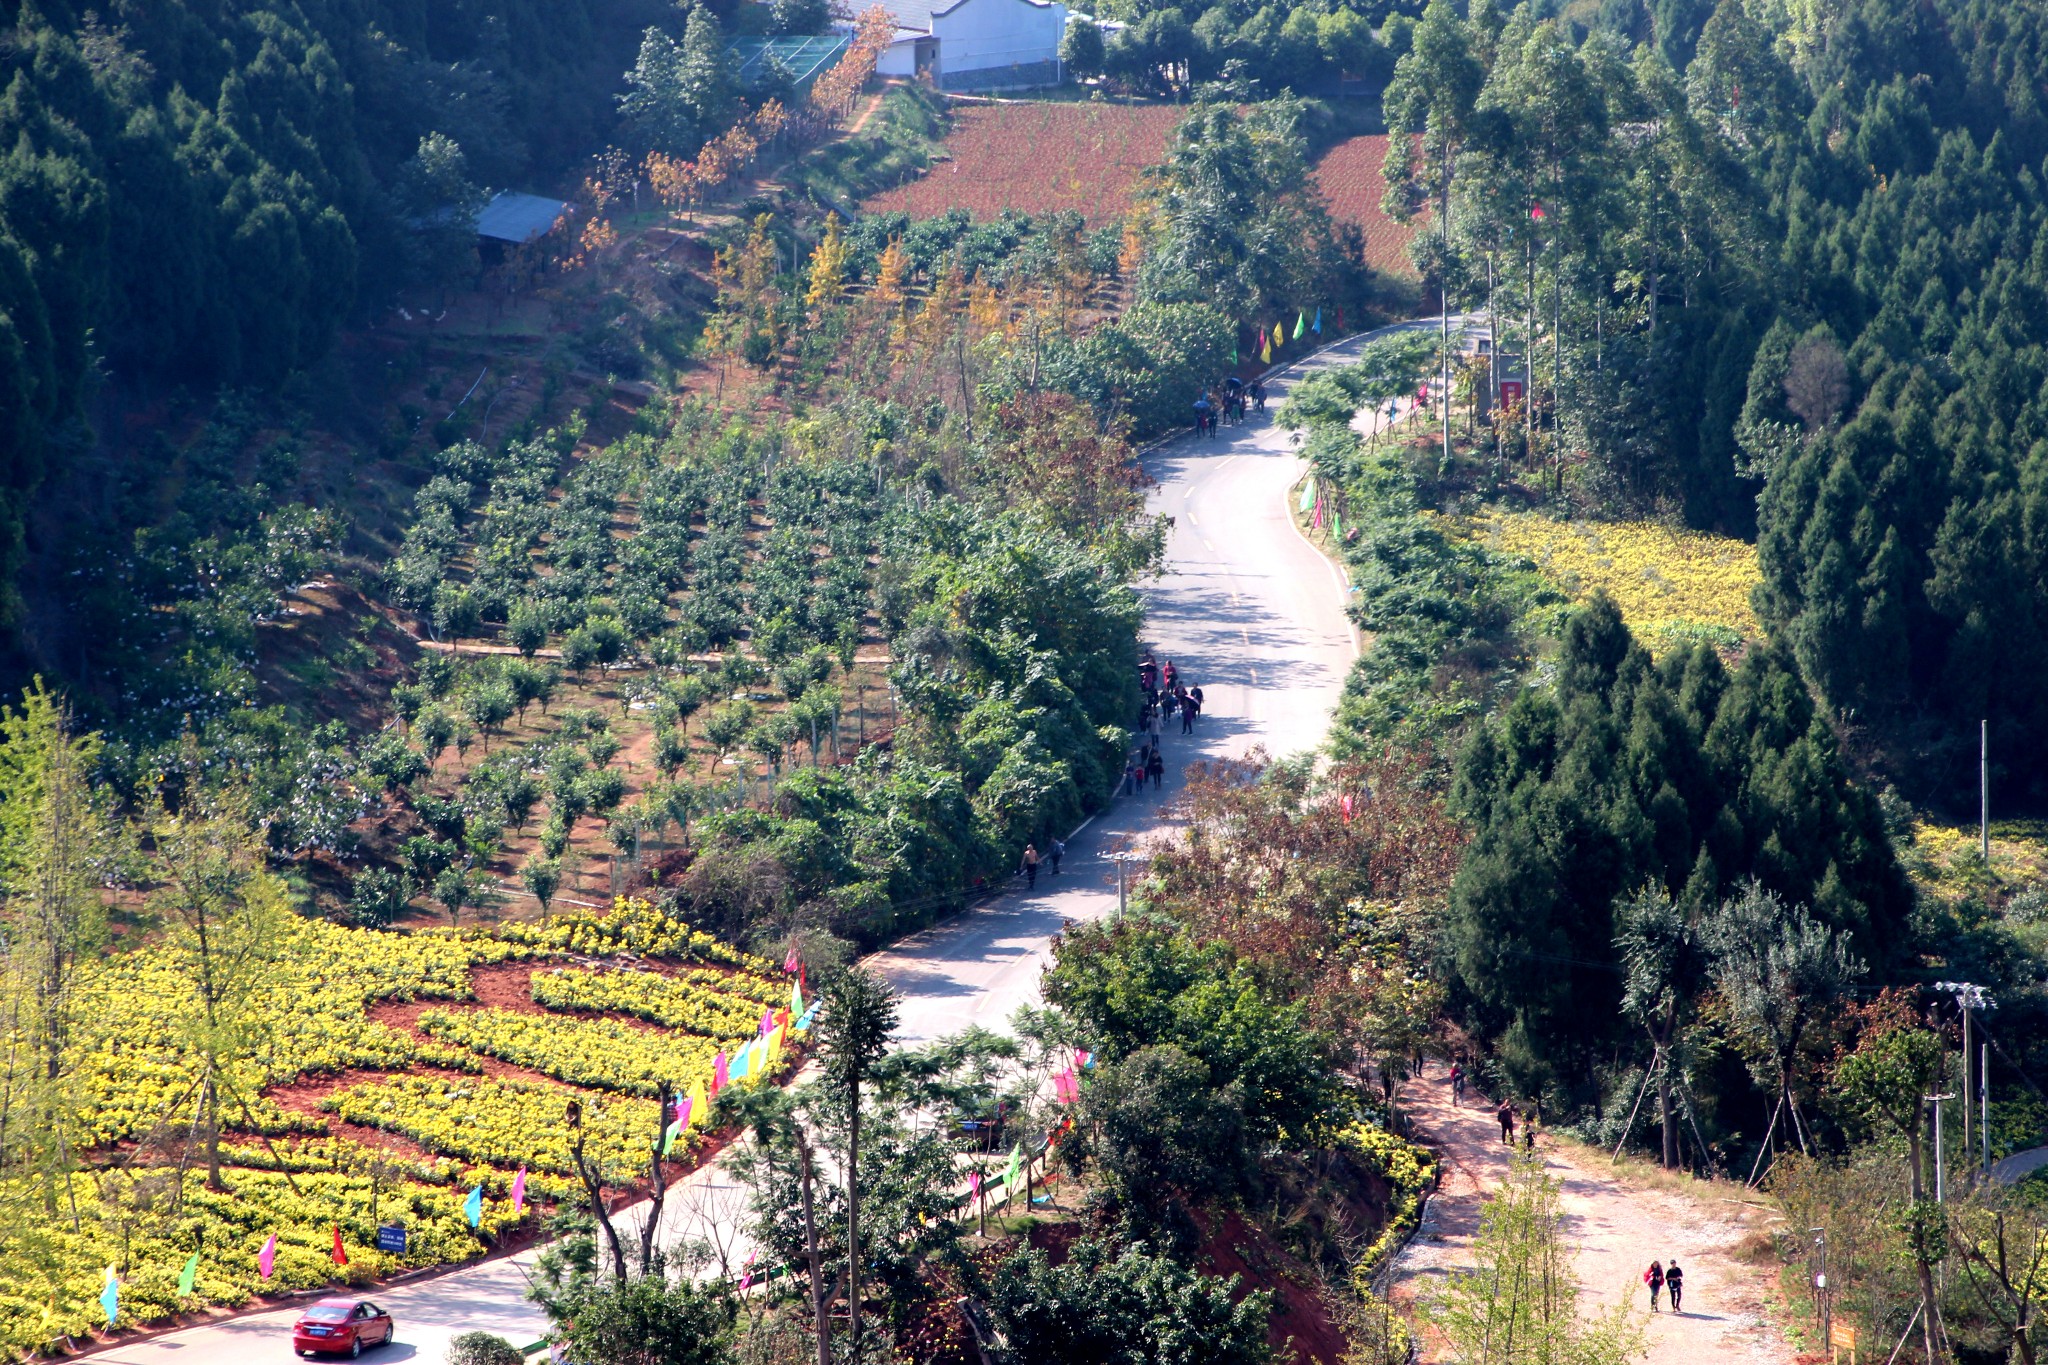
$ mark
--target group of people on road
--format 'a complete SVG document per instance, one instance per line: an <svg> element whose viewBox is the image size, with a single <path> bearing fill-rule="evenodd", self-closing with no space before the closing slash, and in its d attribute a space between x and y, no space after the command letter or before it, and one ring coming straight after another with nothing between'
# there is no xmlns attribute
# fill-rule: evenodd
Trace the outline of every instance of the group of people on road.
<svg viewBox="0 0 2048 1365"><path fill-rule="evenodd" d="M1248 411L1265 412L1266 391L1262 382L1255 379L1248 385L1238 376L1230 374L1199 394L1193 404L1195 435L1215 436L1219 423L1241 423Z"/></svg>
<svg viewBox="0 0 2048 1365"><path fill-rule="evenodd" d="M1170 658L1162 666L1148 652L1138 666L1143 699L1137 721L1138 732L1144 736L1144 743L1132 753L1126 765L1122 787L1123 794L1137 794L1149 778L1155 790L1162 786L1165 767L1161 750L1161 737L1166 723L1178 714L1182 734L1191 734L1205 701L1200 686L1189 687Z"/></svg>

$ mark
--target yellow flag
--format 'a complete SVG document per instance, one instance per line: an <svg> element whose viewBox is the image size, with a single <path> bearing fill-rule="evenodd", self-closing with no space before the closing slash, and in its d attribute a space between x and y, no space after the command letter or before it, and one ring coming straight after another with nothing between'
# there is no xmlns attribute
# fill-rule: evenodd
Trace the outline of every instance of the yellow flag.
<svg viewBox="0 0 2048 1365"><path fill-rule="evenodd" d="M690 1093L691 1106L689 1127L701 1126L707 1121L710 1104L704 1081L700 1077L694 1085Z"/></svg>

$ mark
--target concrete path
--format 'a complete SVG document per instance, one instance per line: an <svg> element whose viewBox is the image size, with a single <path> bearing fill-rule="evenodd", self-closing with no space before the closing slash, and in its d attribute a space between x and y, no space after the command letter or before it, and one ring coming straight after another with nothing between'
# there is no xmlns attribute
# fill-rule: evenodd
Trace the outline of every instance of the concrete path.
<svg viewBox="0 0 2048 1365"><path fill-rule="evenodd" d="M1344 613L1348 591L1337 568L1297 533L1287 502L1304 469L1289 435L1258 415L1209 439L1180 438L1152 451L1145 464L1158 483L1149 504L1172 521L1165 571L1141 587L1148 613L1144 643L1205 693L1205 709L1192 736L1180 736L1176 720L1162 742L1169 769L1163 790L1120 799L1071 838L1061 876L1042 874L1035 892L1019 890L904 940L868 960L902 993L900 1043L926 1042L972 1024L1001 1029L1019 1005L1036 1001L1050 939L1065 922L1105 918L1116 906L1115 864L1102 857L1125 836L1155 831L1190 761L1244 754L1257 745L1277 755L1313 748L1322 740L1355 653L1355 634ZM396 1318L399 1341L368 1358L439 1365L453 1335L481 1328L525 1346L545 1333L545 1318L524 1298L532 1253L474 1265L373 1296ZM110 1365L165 1365L177 1361L251 1365L286 1358L295 1308L254 1314L109 1348L98 1358ZM729 1265L743 1261L750 1247L740 1231L745 1193L716 1160L673 1185L663 1212L662 1243L709 1242ZM1269 407L1278 408L1288 383L1321 367L1348 362L1375 332L1337 344L1268 381ZM1436 319L1424 319L1383 330L1437 329Z"/></svg>

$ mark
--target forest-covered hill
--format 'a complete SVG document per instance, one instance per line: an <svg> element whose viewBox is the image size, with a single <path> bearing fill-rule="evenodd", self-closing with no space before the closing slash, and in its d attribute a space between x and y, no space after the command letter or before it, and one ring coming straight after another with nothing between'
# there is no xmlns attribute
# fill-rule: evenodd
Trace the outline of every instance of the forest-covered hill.
<svg viewBox="0 0 2048 1365"><path fill-rule="evenodd" d="M93 442L85 407L96 384L271 387L324 353L339 326L390 296L406 263L404 169L430 133L459 143L477 182L501 187L555 175L605 141L615 120L615 96L645 25L677 13L659 0L497 0L471 5L412 0L29 0L0 7L0 71L0 398L0 581L11 587L23 547L26 504L46 476Z"/></svg>

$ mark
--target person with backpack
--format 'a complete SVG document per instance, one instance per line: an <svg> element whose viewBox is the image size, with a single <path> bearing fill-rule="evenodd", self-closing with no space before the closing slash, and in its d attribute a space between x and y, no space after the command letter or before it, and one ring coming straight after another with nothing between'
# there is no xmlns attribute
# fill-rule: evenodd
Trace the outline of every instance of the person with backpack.
<svg viewBox="0 0 2048 1365"><path fill-rule="evenodd" d="M1643 1275L1643 1281L1649 1287L1651 1311L1654 1313L1659 1311L1659 1296L1665 1282L1665 1275L1661 1264L1654 1259Z"/></svg>
<svg viewBox="0 0 2048 1365"><path fill-rule="evenodd" d="M1055 876L1059 875L1061 862L1066 846L1062 839L1055 837L1051 842L1049 850L1050 870L1050 875Z"/></svg>
<svg viewBox="0 0 2048 1365"><path fill-rule="evenodd" d="M1675 1258L1665 1270L1665 1282L1668 1293L1670 1309L1674 1314L1681 1311L1683 1280L1683 1271Z"/></svg>
<svg viewBox="0 0 2048 1365"><path fill-rule="evenodd" d="M1454 1105L1462 1103L1464 1087L1464 1073L1461 1065L1454 1061L1450 1067L1449 1078Z"/></svg>

